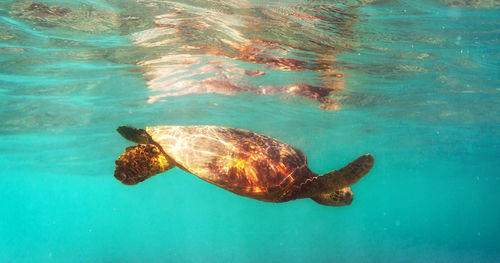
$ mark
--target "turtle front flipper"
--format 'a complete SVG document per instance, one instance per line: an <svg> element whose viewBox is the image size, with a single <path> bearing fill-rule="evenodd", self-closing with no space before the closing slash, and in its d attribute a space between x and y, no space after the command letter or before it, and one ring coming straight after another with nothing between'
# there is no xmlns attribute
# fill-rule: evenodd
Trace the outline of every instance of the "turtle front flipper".
<svg viewBox="0 0 500 263"><path fill-rule="evenodd" d="M311 198L315 201L323 205L336 206L348 205L352 202L353 196L352 192L349 187L358 181L372 169L375 160L371 154L367 154L361 156L341 169L332 171L323 175L319 175L307 180L302 186L298 195L298 198Z"/></svg>
<svg viewBox="0 0 500 263"><path fill-rule="evenodd" d="M365 175L370 171L373 166L374 162L374 158L371 154L367 154L361 156L341 169L332 171L323 175L319 176L318 181L322 182L327 188L334 189L339 189L350 186L358 181Z"/></svg>

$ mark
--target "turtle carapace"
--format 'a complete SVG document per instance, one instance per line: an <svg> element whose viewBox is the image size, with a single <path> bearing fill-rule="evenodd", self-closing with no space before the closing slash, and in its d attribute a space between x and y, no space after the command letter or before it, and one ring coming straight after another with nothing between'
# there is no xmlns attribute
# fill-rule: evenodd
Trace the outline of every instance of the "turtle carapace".
<svg viewBox="0 0 500 263"><path fill-rule="evenodd" d="M349 205L353 199L353 194L349 186L355 183L370 171L374 162L373 156L369 154L361 156L343 168L319 176L308 169L306 157L300 150L270 137L249 131L235 128L215 126L158 126L139 129L127 126L121 126L116 130L125 138L140 145L129 147L116 161L115 177L123 183L129 185L136 184L156 174L164 172L174 167L178 167L206 181L239 195L267 202L285 202L301 198L310 198L323 205L336 206Z"/></svg>

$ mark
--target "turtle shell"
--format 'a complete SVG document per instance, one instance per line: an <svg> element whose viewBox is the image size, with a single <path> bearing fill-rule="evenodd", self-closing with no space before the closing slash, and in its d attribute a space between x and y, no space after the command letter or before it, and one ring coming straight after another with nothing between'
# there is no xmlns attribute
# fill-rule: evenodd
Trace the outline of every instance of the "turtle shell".
<svg viewBox="0 0 500 263"><path fill-rule="evenodd" d="M146 128L147 133L162 147L163 151L177 163L179 167L195 175L204 180L238 194L266 201L275 201L288 192L291 186L301 183L311 175L307 165L307 159L301 151L276 139L249 131L234 128L215 126L156 126Z"/></svg>

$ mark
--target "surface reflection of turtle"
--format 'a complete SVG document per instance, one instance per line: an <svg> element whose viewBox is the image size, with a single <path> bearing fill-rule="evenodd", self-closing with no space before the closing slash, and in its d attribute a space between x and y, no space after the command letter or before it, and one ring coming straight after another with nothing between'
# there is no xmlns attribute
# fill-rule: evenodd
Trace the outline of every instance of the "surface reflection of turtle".
<svg viewBox="0 0 500 263"><path fill-rule="evenodd" d="M154 175L176 167L193 174L206 181L239 195L269 202L284 202L301 198L310 198L323 205L336 206L350 205L353 195L349 186L355 183L371 170L374 162L373 156L369 154L361 156L340 170L335 170L323 175L317 175L308 169L305 155L298 149L272 138L249 131L234 128L213 126L164 126L148 127L144 130L126 126L121 126L116 130L125 138L140 145L128 147L116 161L115 177L123 183L129 185L137 184Z"/></svg>
<svg viewBox="0 0 500 263"><path fill-rule="evenodd" d="M70 13L70 9L56 6L54 7L50 7L44 4L40 3L33 3L23 10L27 12L31 11L39 16L47 15L58 16L63 16L69 13Z"/></svg>
<svg viewBox="0 0 500 263"><path fill-rule="evenodd" d="M109 31L119 31L124 34L143 28L151 23L148 19L130 14L136 13L134 9L131 5L127 4L131 13L116 11L121 9L118 2L116 8L108 8L96 5L77 3L71 3L71 1L66 1L66 7L60 6L53 3L47 4L22 0L24 1L15 1L11 4L9 13L22 19L33 23L33 25L49 28L54 28L54 27L76 31L97 33Z"/></svg>

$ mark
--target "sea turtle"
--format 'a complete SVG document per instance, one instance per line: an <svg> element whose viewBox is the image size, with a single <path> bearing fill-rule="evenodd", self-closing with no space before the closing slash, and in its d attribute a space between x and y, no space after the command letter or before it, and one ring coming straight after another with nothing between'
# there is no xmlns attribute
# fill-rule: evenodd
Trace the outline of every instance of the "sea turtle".
<svg viewBox="0 0 500 263"><path fill-rule="evenodd" d="M336 206L348 205L352 202L353 194L349 186L355 183L371 170L375 159L369 154L361 156L340 170L335 170L323 175L317 175L308 169L306 157L300 150L270 137L249 131L235 128L215 126L158 126L141 129L121 125L117 130L123 137L140 145L126 148L125 152L116 160L115 178L127 185L137 184L154 175L176 167L195 175L204 180L236 194L267 202L285 202L301 198L310 198L323 205Z"/></svg>

